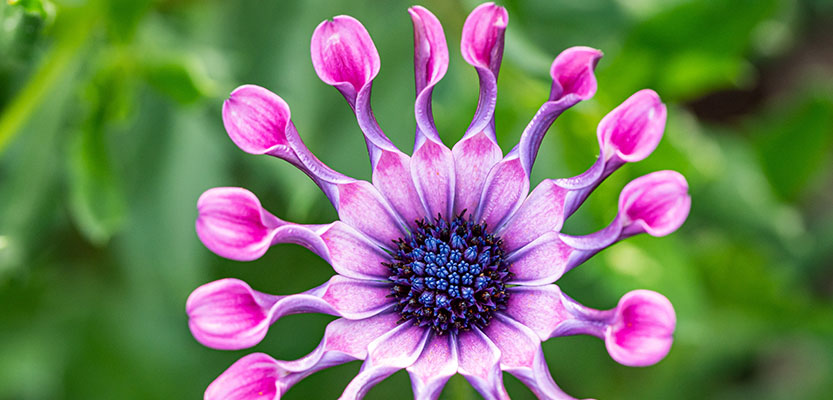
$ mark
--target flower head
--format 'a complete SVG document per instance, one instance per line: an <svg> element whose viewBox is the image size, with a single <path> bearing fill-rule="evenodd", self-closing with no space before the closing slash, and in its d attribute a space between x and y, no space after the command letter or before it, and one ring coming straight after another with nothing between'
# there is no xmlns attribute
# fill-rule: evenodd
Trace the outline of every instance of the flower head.
<svg viewBox="0 0 833 400"><path fill-rule="evenodd" d="M200 286L187 300L191 331L199 342L217 349L243 349L261 342L271 324L286 314L315 311L339 317L328 325L319 346L300 360L280 361L260 352L243 357L207 387L206 399L277 399L301 379L319 370L353 360L365 360L360 373L346 386L342 399L360 398L375 384L401 368L410 373L415 399L436 399L450 376L460 373L487 399L509 398L502 381L503 370L515 375L542 399L571 399L555 384L543 358L541 342L557 336L584 334L601 338L612 358L626 366L654 365L669 352L677 317L668 299L657 293L641 289L625 294L614 309L596 310L578 304L554 284L563 274L619 240L641 233L662 237L681 227L691 207L686 180L677 172L659 171L634 180L622 190L616 218L606 228L585 236L561 234L563 223L604 179L625 163L642 160L656 148L664 130L666 110L656 93L647 89L636 93L602 119L598 129L599 157L587 171L569 179L545 180L530 192L529 176L545 132L564 110L593 96L597 87L594 70L602 52L586 47L569 48L556 57L551 67L552 91L523 132L518 144L505 156L496 142L494 119L496 93L508 16L504 8L488 3L475 8L463 27L461 48L464 59L476 69L480 82L480 99L470 126L453 148L447 148L436 131L431 110L431 93L448 68L448 50L441 24L433 14L419 6L409 9L414 27L416 140L411 157L396 148L378 125L370 107L370 89L380 67L379 56L368 32L357 20L344 15L321 23L312 35L312 62L321 80L339 90L354 111L368 146L373 182L352 179L329 168L308 150L293 124L288 104L267 89L249 85L238 88L223 105L223 120L231 140L245 152L280 157L302 170L320 187L338 212L338 221L323 225L306 225L284 221L265 210L255 195L243 188L216 188L206 191L198 201L197 233L204 244L217 255L238 260L253 260L263 255L272 244L292 242L306 247L330 263L336 273L328 282L302 293L281 296L260 293L238 279L225 279Z"/></svg>

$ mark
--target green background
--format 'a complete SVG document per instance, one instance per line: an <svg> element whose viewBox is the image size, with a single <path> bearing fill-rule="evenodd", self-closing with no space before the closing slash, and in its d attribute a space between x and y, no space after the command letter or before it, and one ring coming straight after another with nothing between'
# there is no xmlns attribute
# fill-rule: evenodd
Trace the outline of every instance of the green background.
<svg viewBox="0 0 833 400"><path fill-rule="evenodd" d="M218 278L237 277L266 293L289 294L321 284L333 273L327 264L299 246L277 245L260 260L244 264L220 259L202 246L194 232L197 196L213 186L243 186L255 192L270 211L290 221L325 224L336 217L322 193L302 174L280 160L248 155L237 149L225 134L220 114L223 99L239 84L253 83L273 90L289 103L302 138L324 162L351 176L369 179L366 150L354 117L338 93L317 79L309 58L309 38L318 22L338 14L349 14L364 22L381 54L382 68L374 84L373 106L383 128L400 148L411 150L413 133L412 27L406 9L412 3L399 1L188 1L20 0L0 3L0 399L199 399L208 383L247 351L217 351L199 345L188 332L185 299L195 287ZM563 48L585 44L606 52L597 69L599 93L560 117L545 139L533 176L533 185L544 178L580 174L597 156L595 126L604 114L640 88L654 88L669 106L668 127L659 148L645 161L626 166L606 181L565 227L566 233L588 233L604 227L615 215L618 193L629 180L654 170L675 169L687 176L693 201L690 218L679 231L665 238L635 237L606 250L558 282L567 294L589 306L609 309L629 290L644 288L660 291L674 303L678 320L675 343L667 358L651 368L628 368L611 361L601 341L590 337L553 338L542 345L555 381L572 396L606 399L825 399L833 390L833 176L833 2L825 0L613 0L502 1L510 16L496 115L499 144L508 152L549 91L548 63ZM445 27L451 55L450 71L434 91L437 126L448 145L460 138L477 104L477 75L459 56L460 29L475 1L424 1ZM332 316L296 315L279 320L254 350L291 360L313 350ZM356 362L314 374L288 392L286 399L336 398L361 366ZM399 372L369 392L368 399L408 398L411 394L407 374ZM474 399L477 395L460 376L452 378L441 398ZM512 398L533 398L523 385L507 374L506 383Z"/></svg>

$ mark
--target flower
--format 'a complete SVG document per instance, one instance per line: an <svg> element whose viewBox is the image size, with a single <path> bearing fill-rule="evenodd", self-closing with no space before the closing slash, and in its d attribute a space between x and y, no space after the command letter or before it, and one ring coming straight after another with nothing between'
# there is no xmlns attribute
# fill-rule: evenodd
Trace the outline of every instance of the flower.
<svg viewBox="0 0 833 400"><path fill-rule="evenodd" d="M271 155L286 160L305 172L324 192L338 212L339 221L323 225L305 225L284 221L265 210L253 193L241 188L213 188L199 197L196 230L203 244L218 255L237 260L257 260L272 244L292 242L306 247L331 264L336 274L326 283L303 293L279 296L257 292L241 280L224 279L198 287L187 300L190 330L200 343L218 349L244 349L261 342L271 324L288 313L317 312L339 317L327 326L319 347L296 361L279 361L259 352L245 356L225 371L207 388L205 399L277 399L301 379L321 369L354 360L365 360L360 372L345 388L342 399L361 398L373 385L400 369L408 370L416 399L436 399L450 376L461 373L485 399L508 398L502 379L503 370L515 375L542 399L571 398L554 383L543 357L541 342L553 337L580 334L599 336L613 359L628 366L652 365L669 352L676 321L673 305L659 293L640 289L625 294L613 310L596 310L581 305L562 292L553 282L598 252L624 238L641 233L664 237L680 227L691 208L686 179L675 171L654 172L628 183L620 194L617 217L606 228L583 237L560 233L561 227L600 182L624 164L644 159L656 148L665 127L666 107L651 89L637 92L602 119L598 127L599 159L584 173L568 179L546 179L530 192L529 175L545 132L564 110L593 96L597 88L594 70L602 52L586 47L571 47L557 56L551 66L551 94L524 130L517 146L504 156L496 141L494 118L496 87L508 17L505 9L488 2L474 9L463 26L461 53L480 78L480 99L472 121L461 140L449 150L437 134L431 111L431 91L448 70L448 52L442 28L434 14L419 6L408 9L415 29L416 136L413 156L404 155L382 132L369 106L372 83L380 68L379 56L367 31L357 20L343 15L321 23L313 33L311 47L313 65L320 79L339 90L355 113L370 154L372 182L353 179L328 168L307 149L294 126L289 107L280 97L259 86L245 85L233 91L223 107L223 120L231 140L247 153Z"/></svg>

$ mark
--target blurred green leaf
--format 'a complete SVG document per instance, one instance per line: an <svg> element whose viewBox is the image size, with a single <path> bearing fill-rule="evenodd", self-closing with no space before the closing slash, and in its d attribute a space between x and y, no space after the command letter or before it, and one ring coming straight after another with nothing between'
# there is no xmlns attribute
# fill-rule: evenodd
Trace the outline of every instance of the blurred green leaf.
<svg viewBox="0 0 833 400"><path fill-rule="evenodd" d="M142 65L144 77L151 86L182 104L190 104L208 96L212 91L212 83L206 76L203 70L193 59L184 57L163 57L144 62Z"/></svg>

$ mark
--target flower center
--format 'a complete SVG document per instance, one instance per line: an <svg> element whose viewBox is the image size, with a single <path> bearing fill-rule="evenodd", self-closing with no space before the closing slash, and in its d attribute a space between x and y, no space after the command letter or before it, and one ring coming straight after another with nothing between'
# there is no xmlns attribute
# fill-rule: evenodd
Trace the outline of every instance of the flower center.
<svg viewBox="0 0 833 400"><path fill-rule="evenodd" d="M504 257L500 238L488 233L485 226L462 218L465 211L450 222L438 217L429 222L425 219L416 220L417 227L410 236L396 240L398 247L393 256L393 261L387 265L392 273L389 279L394 283L389 296L398 300L395 309L401 316L400 322L411 320L418 326L430 327L440 334L469 330L474 326L485 328L489 323L495 311L505 309L509 295L506 289L506 282L511 275Z"/></svg>

